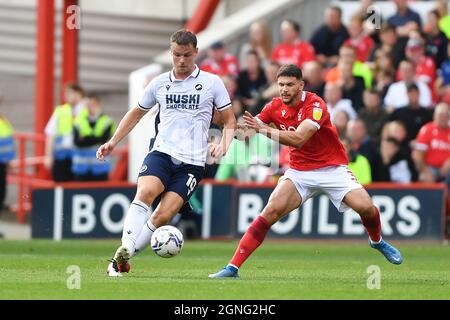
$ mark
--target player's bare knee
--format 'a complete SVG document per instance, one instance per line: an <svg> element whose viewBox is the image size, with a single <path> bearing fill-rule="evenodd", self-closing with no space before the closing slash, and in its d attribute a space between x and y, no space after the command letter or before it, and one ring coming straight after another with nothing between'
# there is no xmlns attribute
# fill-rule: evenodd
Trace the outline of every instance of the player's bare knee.
<svg viewBox="0 0 450 320"><path fill-rule="evenodd" d="M370 202L363 202L365 203L361 203L355 211L359 213L360 215L364 217L368 217L374 214L375 213L375 209L374 205Z"/></svg>
<svg viewBox="0 0 450 320"><path fill-rule="evenodd" d="M266 220L270 223L274 223L280 219L281 217L281 213L277 206L272 204L269 201L269 203L265 208L262 214Z"/></svg>
<svg viewBox="0 0 450 320"><path fill-rule="evenodd" d="M156 212L152 215L151 220L152 224L157 227L164 226L162 225L167 225L170 221L172 217L168 214L166 213Z"/></svg>
<svg viewBox="0 0 450 320"><path fill-rule="evenodd" d="M137 191L135 199L141 201L145 203L149 206L151 205L156 197L156 196L151 188L147 188L145 187L143 188L139 188Z"/></svg>

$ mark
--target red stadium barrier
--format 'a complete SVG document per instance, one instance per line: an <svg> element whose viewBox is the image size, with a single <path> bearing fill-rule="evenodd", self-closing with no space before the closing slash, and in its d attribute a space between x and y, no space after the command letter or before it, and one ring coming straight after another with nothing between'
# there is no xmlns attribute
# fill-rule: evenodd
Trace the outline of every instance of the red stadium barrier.
<svg viewBox="0 0 450 320"><path fill-rule="evenodd" d="M78 79L78 30L75 28L69 28L66 24L72 14L68 9L72 6L78 5L79 0L64 0L64 3L62 11L62 31L63 29L62 40L63 45L62 48L62 56L61 69L60 102L64 104L64 85L70 82L77 81Z"/></svg>
<svg viewBox="0 0 450 320"><path fill-rule="evenodd" d="M37 1L36 50L36 68L35 111L35 132L39 133L43 133L47 122L53 111L54 102L53 97L54 87L54 51L55 27L54 16L55 4L54 0L41 0ZM45 152L45 145L41 144L36 144L34 151L36 157L43 156ZM40 177L43 178L45 174L41 166Z"/></svg>
<svg viewBox="0 0 450 320"><path fill-rule="evenodd" d="M187 29L195 33L199 33L207 27L217 8L220 3L220 0L201 0L198 5L196 10L194 14L191 18L186 25L186 29Z"/></svg>

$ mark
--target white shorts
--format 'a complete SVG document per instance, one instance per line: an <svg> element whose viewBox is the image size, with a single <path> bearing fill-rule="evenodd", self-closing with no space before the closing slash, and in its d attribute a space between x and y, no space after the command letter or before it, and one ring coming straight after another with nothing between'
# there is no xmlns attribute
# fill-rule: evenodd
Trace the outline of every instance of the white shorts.
<svg viewBox="0 0 450 320"><path fill-rule="evenodd" d="M280 182L288 179L292 181L300 195L302 199L302 204L309 199L321 193L327 194L333 204L340 212L344 212L350 209L343 201L343 200L347 193L353 190L363 188L361 184L356 179L346 165L342 166L333 166L307 171L301 171L293 169L290 169L285 172L284 176L280 178Z"/></svg>

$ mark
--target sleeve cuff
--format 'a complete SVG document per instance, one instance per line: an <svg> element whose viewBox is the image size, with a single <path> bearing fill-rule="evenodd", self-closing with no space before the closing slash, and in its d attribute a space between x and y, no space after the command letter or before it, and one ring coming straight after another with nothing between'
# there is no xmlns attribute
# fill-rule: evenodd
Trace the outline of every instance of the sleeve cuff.
<svg viewBox="0 0 450 320"><path fill-rule="evenodd" d="M217 110L222 111L227 109L231 107L232 105L231 101L230 103L227 104L221 107L216 107Z"/></svg>
<svg viewBox="0 0 450 320"><path fill-rule="evenodd" d="M146 107L142 106L139 102L138 105L138 107L143 110L145 111L149 111L152 107Z"/></svg>
<svg viewBox="0 0 450 320"><path fill-rule="evenodd" d="M316 122L310 119L308 119L304 120L310 123L315 126L319 131L321 127L317 122Z"/></svg>
<svg viewBox="0 0 450 320"><path fill-rule="evenodd" d="M269 125L263 121L257 116L255 118L257 122L261 124L262 125Z"/></svg>
<svg viewBox="0 0 450 320"><path fill-rule="evenodd" d="M415 149L419 151L427 151L429 147L428 146L428 145L420 143L415 143L414 148Z"/></svg>

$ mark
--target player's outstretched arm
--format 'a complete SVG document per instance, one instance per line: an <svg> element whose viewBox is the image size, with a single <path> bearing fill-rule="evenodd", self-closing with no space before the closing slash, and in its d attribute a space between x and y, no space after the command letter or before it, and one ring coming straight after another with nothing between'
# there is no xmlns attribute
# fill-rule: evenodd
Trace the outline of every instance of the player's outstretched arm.
<svg viewBox="0 0 450 320"><path fill-rule="evenodd" d="M221 112L214 110L213 115L212 123L222 128L224 127L224 122L222 117Z"/></svg>
<svg viewBox="0 0 450 320"><path fill-rule="evenodd" d="M97 160L104 160L106 156L108 156L122 139L127 136L147 112L137 107L129 110L122 119L119 124L114 134L110 140L106 143L99 147L97 154Z"/></svg>
<svg viewBox="0 0 450 320"><path fill-rule="evenodd" d="M313 124L307 121L303 121L299 126L296 131L285 131L279 130L263 124L254 117L248 112L245 112L244 119L247 126L255 130L259 133L265 135L273 140L285 145L297 148L301 148L319 129Z"/></svg>

